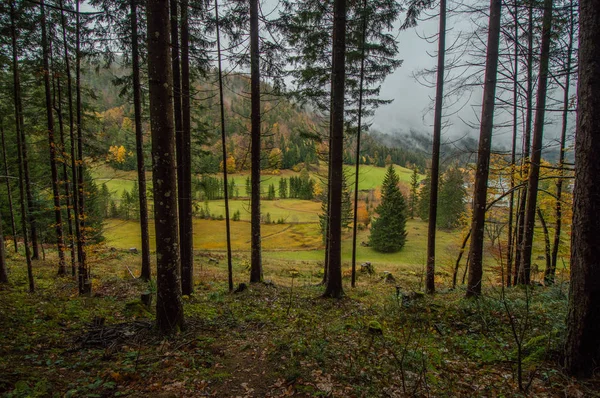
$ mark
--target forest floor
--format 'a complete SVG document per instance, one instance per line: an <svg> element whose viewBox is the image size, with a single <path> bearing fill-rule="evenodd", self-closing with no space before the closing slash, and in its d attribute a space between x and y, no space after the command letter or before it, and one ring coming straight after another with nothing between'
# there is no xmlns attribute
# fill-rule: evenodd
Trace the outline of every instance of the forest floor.
<svg viewBox="0 0 600 398"><path fill-rule="evenodd" d="M57 277L52 255L34 263L36 293L28 293L24 261L13 254L9 259L11 284L0 287L0 395L11 397L93 397L116 396L143 397L274 397L297 396L360 397L467 397L482 396L589 397L600 396L600 378L579 382L564 375L559 366L561 341L565 333L568 285L564 280L551 287L514 288L504 291L499 287L488 286L479 300L464 299L464 289L440 290L434 297L420 294L418 276L395 270L395 282L387 284L380 273L369 276L360 273L357 288L350 288L348 278L344 279L346 297L340 300L320 298L324 287L315 285L318 279L302 270L272 271L284 263L272 258L264 276L276 275L271 284L257 284L240 293L228 293L223 265L205 266L195 274L198 282L194 296L184 297L186 327L174 336L160 337L153 328L154 308L145 306L139 301L141 293L154 290L156 285L133 278L139 259L131 254L98 249L93 261L93 296L79 297L75 279ZM518 345L522 346L522 391L518 381ZM245 270L236 267L236 280L248 278Z"/></svg>

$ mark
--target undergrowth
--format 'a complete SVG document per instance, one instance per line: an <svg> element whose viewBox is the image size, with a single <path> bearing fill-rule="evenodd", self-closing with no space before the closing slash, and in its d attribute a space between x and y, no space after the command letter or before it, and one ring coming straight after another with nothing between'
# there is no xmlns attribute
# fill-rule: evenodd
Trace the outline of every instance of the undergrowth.
<svg viewBox="0 0 600 398"><path fill-rule="evenodd" d="M199 276L195 294L184 298L186 328L177 335L164 339L151 329L143 335L136 331L152 323L154 309L144 307L138 297L150 287L123 271L122 260L114 257L97 262L92 297L78 297L75 279L57 277L50 263L35 263L36 293L27 293L25 268L18 258L11 258L11 285L0 287L0 393L8 397L77 396L235 396L439 396L598 396L595 380L583 385L563 375L559 365L567 299L565 286L506 289L504 297L499 287L488 287L479 300L465 300L463 290L442 291L432 297L418 293L418 279L404 279L397 274L398 286L361 275L358 289L346 288L346 297L340 300L321 299L322 286L315 286L316 278L296 280L293 289L283 276L273 285L254 285L240 294L229 293L221 274L206 267ZM522 328L522 390L518 386L517 346L510 323ZM96 346L84 338L92 333L100 337Z"/></svg>

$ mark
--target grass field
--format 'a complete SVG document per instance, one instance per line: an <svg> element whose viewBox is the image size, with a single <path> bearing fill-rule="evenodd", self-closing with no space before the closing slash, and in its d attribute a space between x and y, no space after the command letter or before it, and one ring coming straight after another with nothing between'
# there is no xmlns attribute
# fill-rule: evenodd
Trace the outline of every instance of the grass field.
<svg viewBox="0 0 600 398"><path fill-rule="evenodd" d="M309 271L322 262L324 257L324 249L319 232L318 224L270 224L262 226L263 237L262 241L265 264L270 264L274 273L292 267ZM359 231L357 238L357 263L370 262L379 270L387 270L394 273L409 273L414 276L423 272L425 263L427 224L419 220L409 220L407 227L408 234L406 246L398 253L390 254L378 253L371 248L363 246L360 242L368 242L369 231ZM225 254L225 221L195 219L194 224L194 247L196 251ZM138 222L116 220L112 219L107 222L105 232L108 245L120 249L127 249L131 247L140 247L139 226ZM442 276L450 276L460 248L461 236L458 232L437 231L438 273ZM250 250L250 225L247 221L231 222L232 248L237 258L244 259L248 257ZM351 231L346 231L343 236L342 251L343 262L346 267L350 267L352 251L352 238ZM152 251L154 249L154 226L150 225L150 230ZM490 262L495 262L492 257L488 255Z"/></svg>
<svg viewBox="0 0 600 398"><path fill-rule="evenodd" d="M124 190L131 191L138 175L135 171L124 171L116 170L104 164L97 164L92 166L92 172L96 182L99 185L106 184L114 199L119 200ZM375 189L381 185L386 172L386 168L372 166L370 165L361 165L360 169L359 184L359 190L364 190ZM269 185L274 184L278 198L278 189L280 178L288 178L292 176L298 176L299 173L289 170L283 170L277 175L263 174L261 178L261 189L265 196L268 191ZM249 172L230 174L230 180L235 181L235 186L238 192L239 196L246 197L246 192L245 187L246 179L250 176ZM399 176L401 181L409 185L412 172L412 170L396 165L395 169ZM311 178L315 179L318 185L322 180L322 176L326 174L326 169L322 166L319 172L310 172ZM352 191L353 187L355 170L354 166L344 166L348 176ZM146 172L146 178L150 188L153 177L150 172ZM220 175L215 175L220 178Z"/></svg>

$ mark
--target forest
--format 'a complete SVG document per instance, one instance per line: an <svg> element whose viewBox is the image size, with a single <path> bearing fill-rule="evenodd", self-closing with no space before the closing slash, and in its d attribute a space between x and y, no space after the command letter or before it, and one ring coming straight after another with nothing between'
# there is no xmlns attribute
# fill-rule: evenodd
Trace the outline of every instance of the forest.
<svg viewBox="0 0 600 398"><path fill-rule="evenodd" d="M213 0L4 0L0 5L0 391L2 397L197 397L275 397L298 396L351 397L600 396L600 162L593 159L600 147L600 0ZM421 92L428 100L419 125L410 124Z"/></svg>

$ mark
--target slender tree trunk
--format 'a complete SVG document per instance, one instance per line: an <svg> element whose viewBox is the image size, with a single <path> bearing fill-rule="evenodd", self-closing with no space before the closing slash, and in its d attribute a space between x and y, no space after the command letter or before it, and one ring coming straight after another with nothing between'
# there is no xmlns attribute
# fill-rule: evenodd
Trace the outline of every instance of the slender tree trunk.
<svg viewBox="0 0 600 398"><path fill-rule="evenodd" d="M544 236L545 250L546 272L551 266L551 252L550 239L549 230L546 222L543 213L539 207L537 207L537 214L541 224Z"/></svg>
<svg viewBox="0 0 600 398"><path fill-rule="evenodd" d="M475 184L471 241L469 257L470 265L466 297L477 296L481 295L481 290L483 267L483 246L486 210L487 188L494 112L499 50L499 42L501 26L501 14L502 0L490 0L490 10L485 79L480 135Z"/></svg>
<svg viewBox="0 0 600 398"><path fill-rule="evenodd" d="M437 76L435 107L433 139L431 177L431 183L429 207L428 230L427 257L426 282L426 291L429 293L435 293L435 250L438 194L439 180L439 167L440 147L442 123L445 55L446 17L446 0L440 0L440 15L438 39L438 53Z"/></svg>
<svg viewBox="0 0 600 398"><path fill-rule="evenodd" d="M191 260L189 250L185 247L184 243L192 237L186 236L188 219L184 212L184 203L186 195L183 166L185 162L185 152L183 138L182 115L181 76L180 50L179 41L179 25L178 0L170 0L170 15L171 23L170 27L171 39L171 58L173 73L173 94L174 118L176 138L177 176L178 208L179 209L178 220L180 250L182 292L189 295L193 289L193 275L189 272L193 269L190 268Z"/></svg>
<svg viewBox="0 0 600 398"><path fill-rule="evenodd" d="M518 106L519 94L518 90L519 68L519 32L518 5L515 1L513 13L514 21L514 62L513 101L513 130L511 156L511 166L510 170L511 174L510 181L511 190L514 189L515 183L516 145L518 129ZM514 218L514 202L515 198L514 192L511 192L509 200L509 214L508 225L507 248L506 284L509 288L512 284L512 271L514 246L513 243L514 228L513 224Z"/></svg>
<svg viewBox="0 0 600 398"><path fill-rule="evenodd" d="M12 235L13 239L15 253L19 252L18 251L18 244L14 211L13 205L12 194L12 190L10 182L6 148L5 136L4 131L3 125L3 121L4 120L0 119L0 133L3 156L4 170L6 184L7 190L7 197L9 208Z"/></svg>
<svg viewBox="0 0 600 398"><path fill-rule="evenodd" d="M357 131L355 175L354 201L353 218L352 266L352 277L351 286L355 288L356 275L357 223L359 183L360 155L360 145L362 125L362 115L363 95L364 75L365 53L365 45L367 26L367 15L366 0L363 0L363 20L362 33L361 56L360 76L359 95L358 121L357 126Z"/></svg>
<svg viewBox="0 0 600 398"><path fill-rule="evenodd" d="M35 291L35 285L33 277L32 263L32 259L27 228L28 212L29 208L26 204L26 186L28 186L29 182L26 164L26 144L24 140L23 127L23 115L20 80L18 53L17 46L16 13L14 1L10 1L10 5L12 57L13 75L13 91L15 110L15 129L17 140L17 149L20 181L19 185L20 197L21 224L25 251L29 288L30 293Z"/></svg>
<svg viewBox="0 0 600 398"><path fill-rule="evenodd" d="M523 139L523 149L521 175L524 179L528 177L530 164L531 140L533 113L533 68L534 64L533 53L533 3L530 3L528 10L528 34L527 75L527 87L525 133ZM524 276L524 272L521 266L521 260L523 253L523 242L525 225L524 224L526 207L527 187L522 190L519 200L517 219L517 248L515 258L514 277L513 284L523 283Z"/></svg>
<svg viewBox="0 0 600 398"><path fill-rule="evenodd" d="M64 254L65 250L63 231L61 202L60 201L60 195L56 153L57 147L54 137L54 122L51 91L49 57L50 51L46 23L44 0L40 0L41 24L41 34L43 57L43 74L45 94L48 139L50 158L51 180L55 218L55 228L57 248L59 261L58 266L58 275L66 275L66 267Z"/></svg>
<svg viewBox="0 0 600 398"><path fill-rule="evenodd" d="M600 163L597 158L600 151L600 87L600 65L598 57L600 50L600 0L580 0L579 5L580 28L579 33L579 67L577 132L575 146L575 163L576 167L575 180L573 226L571 249L571 274L569 308L567 319L567 333L565 347L565 368L570 375L589 377L596 374L600 361L600 285L600 246L598 240L600 229L598 218L600 211Z"/></svg>
<svg viewBox="0 0 600 398"><path fill-rule="evenodd" d="M69 174L68 172L67 161L68 156L66 151L66 147L64 133L64 123L62 109L62 90L60 78L60 74L56 72L56 84L54 83L54 79L52 79L53 99L53 107L57 115L59 130L60 150L61 154L62 172L62 184L64 185L65 197L65 203L67 219L69 245L70 251L71 269L74 270L76 265L76 254L74 241L73 228L71 216L71 200ZM51 50L51 69L54 70L54 65Z"/></svg>
<svg viewBox="0 0 600 398"><path fill-rule="evenodd" d="M157 266L157 299L156 316L158 329L165 334L175 332L183 326L183 309L181 295L180 266L180 252L178 242L177 201L174 116L172 100L173 73L169 56L170 37L169 0L147 0L148 68L150 99L150 116L152 136L153 179Z"/></svg>
<svg viewBox="0 0 600 398"><path fill-rule="evenodd" d="M80 223L78 174L77 163L74 118L72 86L72 81L67 35L67 23L64 11L64 1L60 0L59 4L61 8L61 21L63 38L65 67L67 83L67 94L69 117L69 129L71 170L73 189L73 208L75 231L75 239L77 243L77 261L79 265L81 261L80 252L82 252ZM72 276L76 276L76 269L72 263Z"/></svg>
<svg viewBox="0 0 600 398"><path fill-rule="evenodd" d="M148 217L146 173L143 146L143 137L142 116L141 83L139 57L138 37L137 0L130 0L132 43L132 55L133 87L134 113L135 124L136 144L137 170L138 177L140 217L142 261L140 278L148 282L151 278L151 268Z"/></svg>
<svg viewBox="0 0 600 398"><path fill-rule="evenodd" d="M86 243L85 226L85 197L84 174L83 142L82 123L82 111L81 78L81 56L80 43L81 27L79 7L80 0L76 0L76 109L77 131L77 177L78 181L77 185L79 190L78 197L79 204L78 208L79 212L78 256L79 264L79 290L80 294L87 294L91 293L90 273L87 265L85 247Z"/></svg>
<svg viewBox="0 0 600 398"><path fill-rule="evenodd" d="M343 155L344 109L345 87L345 60L346 38L346 0L334 0L333 55L332 114L331 141L331 161L330 198L331 204L330 209L329 226L330 230L329 237L329 262L328 277L324 297L339 298L343 296L341 265L341 226L342 216L341 211L342 203Z"/></svg>
<svg viewBox="0 0 600 398"><path fill-rule="evenodd" d="M231 243L229 204L228 179L226 140L225 117L224 105L223 84L221 54L220 31L218 7L218 1L215 0L215 22L217 42L218 64L219 91L221 126L222 151L223 165L225 205L226 238L227 246L228 283L229 291L232 291L234 287L233 278L232 262Z"/></svg>
<svg viewBox="0 0 600 398"><path fill-rule="evenodd" d="M551 257L551 265L547 269L545 275L545 284L553 284L554 282L557 265L558 255L562 225L562 195L564 179L564 165L566 141L566 136L568 123L569 105L569 100L571 77L573 42L575 33L574 8L573 0L570 1L569 40L567 50L566 72L563 105L562 123L560 143L559 165L559 177L556 188L555 219L556 220Z"/></svg>
<svg viewBox="0 0 600 398"><path fill-rule="evenodd" d="M188 0L181 0L181 88L182 124L181 138L182 144L181 169L181 176L178 176L178 180L182 185L180 191L181 195L179 198L180 204L179 211L185 222L180 224L180 232L182 264L182 282L183 294L189 295L193 293L193 221L192 198L191 183L192 185L191 173L191 108L190 83L189 38Z"/></svg>
<svg viewBox="0 0 600 398"><path fill-rule="evenodd" d="M546 103L548 79L549 58L551 35L553 0L544 0L543 24L541 44L540 65L533 137L532 152L529 173L526 208L524 224L523 246L523 252L521 258L521 268L523 272L523 283L530 284L531 259L537 202L540 167Z"/></svg>
<svg viewBox="0 0 600 398"><path fill-rule="evenodd" d="M261 234L260 215L260 177L261 137L260 95L259 42L258 5L258 0L250 0L250 45L251 67L251 177L252 195L251 202L251 263L250 282L259 282L263 280L262 261Z"/></svg>

